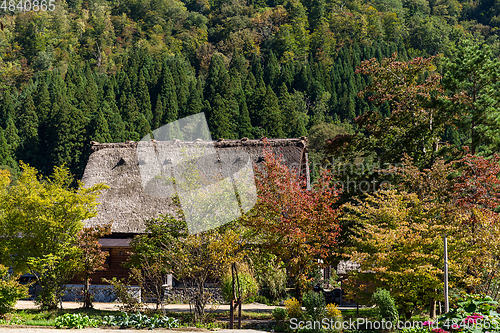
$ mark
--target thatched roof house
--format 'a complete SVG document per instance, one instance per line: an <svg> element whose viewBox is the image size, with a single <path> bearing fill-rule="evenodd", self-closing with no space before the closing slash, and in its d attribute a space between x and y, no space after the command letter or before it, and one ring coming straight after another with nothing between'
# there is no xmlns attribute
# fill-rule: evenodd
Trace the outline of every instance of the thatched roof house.
<svg viewBox="0 0 500 333"><path fill-rule="evenodd" d="M97 183L104 183L110 187L102 193L99 199L98 215L86 221L86 226L102 225L113 221L112 230L113 234L132 234L143 233L145 229L143 221L155 217L161 214L173 212L170 206L172 198L152 196L144 190L140 174L138 152L138 143L130 141L126 143L101 143L93 142L89 159L82 180L86 186L91 186ZM275 154L282 156L283 162L288 166L295 169L308 178L307 138L303 137L299 139L267 139ZM240 140L221 140L213 142L216 154L220 156L230 154L236 154L241 151L246 152L257 165L263 161L263 149L266 143L261 140L250 140L245 138ZM178 143L170 141L171 142L158 142L163 145L174 145Z"/></svg>
<svg viewBox="0 0 500 333"><path fill-rule="evenodd" d="M145 232L144 221L166 213L173 213L170 196L159 193L151 193L151 189L155 190L154 186L144 188L144 177L141 178L141 168L148 158L140 154L153 146L143 141L139 143L130 141L125 143L102 143L92 142L91 153L82 180L86 186L91 186L97 183L104 183L110 187L104 190L99 198L98 212L97 216L85 221L85 226L105 225L112 221L112 235L100 240L103 250L108 251L109 255L104 266L105 270L96 272L91 278L99 284L102 278L127 278L130 272L122 265L129 258L130 242L134 235ZM268 139L269 144L277 155L281 155L284 163L288 166L296 169L302 174L308 177L307 138L297 139ZM263 161L263 149L266 143L261 140L250 140L245 138L240 140L222 140L210 142L211 149L218 158L223 160L229 156L237 156L244 152L248 154L257 165ZM153 142L154 149L159 148L158 160L165 159L164 155L168 155L166 160L178 159L179 145L183 147L189 147L197 142L163 141ZM176 148L168 152L168 147ZM153 176L149 181L155 181ZM75 279L74 283L81 283Z"/></svg>

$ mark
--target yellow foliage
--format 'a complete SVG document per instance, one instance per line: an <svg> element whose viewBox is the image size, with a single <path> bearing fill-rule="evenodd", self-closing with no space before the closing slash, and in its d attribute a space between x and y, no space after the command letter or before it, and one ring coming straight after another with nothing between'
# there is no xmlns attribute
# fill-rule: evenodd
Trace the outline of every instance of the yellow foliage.
<svg viewBox="0 0 500 333"><path fill-rule="evenodd" d="M326 304L326 309L327 317L332 318L339 317L341 316L341 312L338 308L336 304L328 304L327 306Z"/></svg>
<svg viewBox="0 0 500 333"><path fill-rule="evenodd" d="M285 308L287 310L289 318L298 318L301 316L302 312L302 308L300 303L296 298L293 298L289 299L284 302Z"/></svg>
<svg viewBox="0 0 500 333"><path fill-rule="evenodd" d="M11 175L9 171L2 169L4 170L0 170L0 190L6 188L10 183L11 179Z"/></svg>

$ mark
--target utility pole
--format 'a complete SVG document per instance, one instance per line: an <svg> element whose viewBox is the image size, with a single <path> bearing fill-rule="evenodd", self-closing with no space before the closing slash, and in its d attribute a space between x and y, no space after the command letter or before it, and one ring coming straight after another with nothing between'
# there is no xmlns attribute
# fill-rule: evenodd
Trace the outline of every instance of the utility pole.
<svg viewBox="0 0 500 333"><path fill-rule="evenodd" d="M443 237L444 243L444 297L445 309L445 313L449 312L448 290L448 257L447 240L447 236Z"/></svg>

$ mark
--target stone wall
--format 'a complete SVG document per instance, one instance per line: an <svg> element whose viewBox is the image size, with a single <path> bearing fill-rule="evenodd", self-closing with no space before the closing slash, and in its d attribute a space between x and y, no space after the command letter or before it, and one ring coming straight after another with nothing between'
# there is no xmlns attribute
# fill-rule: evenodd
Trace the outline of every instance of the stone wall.
<svg viewBox="0 0 500 333"><path fill-rule="evenodd" d="M117 300L117 296L112 285L90 285L90 290L93 297L93 301L98 302L113 302ZM63 297L63 301L72 301L81 302L83 299L83 284L76 284L74 285L67 285L66 291ZM129 292L135 297L141 300L141 291L140 287L136 286L128 286Z"/></svg>
<svg viewBox="0 0 500 333"><path fill-rule="evenodd" d="M165 297L164 301L167 303L178 303L187 304L195 289L186 287L175 287L177 288L172 288L165 291ZM90 289L93 296L93 302L113 302L117 301L117 296L112 285L90 285ZM83 284L73 284L67 286L65 294L63 297L63 301L72 301L81 302L83 299ZM223 304L224 302L222 295L221 288L213 287L205 288L205 293L209 299L208 303L215 304ZM137 286L128 286L129 291L138 299L144 301L154 301L152 300L144 299L141 294L141 289Z"/></svg>
<svg viewBox="0 0 500 333"><path fill-rule="evenodd" d="M165 291L165 303L180 303L185 304L189 303L189 300L195 289L196 288L180 287L176 287ZM205 288L205 293L209 299L208 303L215 304L223 304L224 302L222 295L221 288Z"/></svg>

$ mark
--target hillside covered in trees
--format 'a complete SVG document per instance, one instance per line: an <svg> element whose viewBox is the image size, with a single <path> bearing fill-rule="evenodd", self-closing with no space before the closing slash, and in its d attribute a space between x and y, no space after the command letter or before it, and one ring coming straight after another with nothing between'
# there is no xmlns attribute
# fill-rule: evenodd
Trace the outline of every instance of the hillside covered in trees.
<svg viewBox="0 0 500 333"><path fill-rule="evenodd" d="M159 126L183 117L200 112L206 112L213 138L310 137L314 148L322 147L325 136L351 131L356 117L373 110L386 117L392 111L389 103L376 104L357 94L372 82L369 76L354 72L363 60L374 58L381 60L397 52L398 59L406 61L415 57L443 54L453 58L457 41L468 37L478 45L489 45L487 56L497 56L499 47L497 36L500 25L500 5L494 1L430 0L376 0L372 1L302 0L241 0L229 1L185 0L126 0L98 1L65 0L56 2L54 11L23 11L0 8L2 28L0 33L0 164L18 170L18 161L22 160L49 175L54 165L66 164L79 178L86 164L89 141L108 142L136 141ZM448 127L443 139L459 144L467 140L459 128ZM429 71L439 71L443 68L439 65Z"/></svg>

